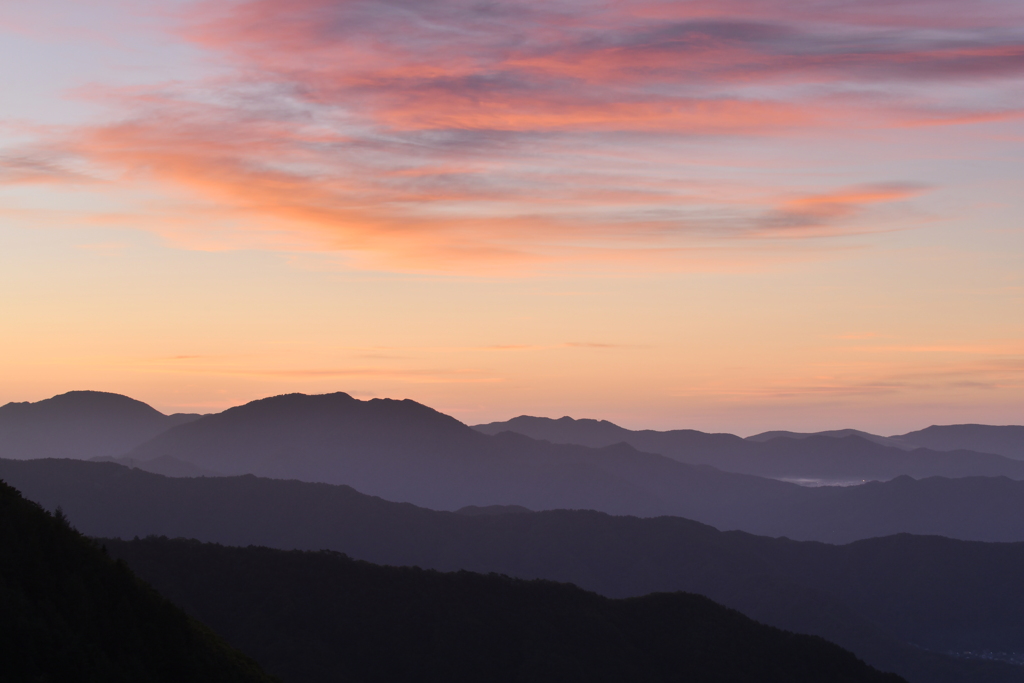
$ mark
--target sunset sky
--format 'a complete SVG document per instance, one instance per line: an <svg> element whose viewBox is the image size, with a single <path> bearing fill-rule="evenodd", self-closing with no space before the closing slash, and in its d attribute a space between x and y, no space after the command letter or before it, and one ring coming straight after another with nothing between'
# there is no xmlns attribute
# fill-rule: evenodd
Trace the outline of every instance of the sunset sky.
<svg viewBox="0 0 1024 683"><path fill-rule="evenodd" d="M738 433L853 427L888 434L948 423L1024 424L1024 3L1019 0L494 0L8 0L0 12L0 402L37 400L77 388L127 393L165 412L211 412L267 395L299 391L415 399L472 424L523 414L604 418L632 428L687 428Z"/></svg>

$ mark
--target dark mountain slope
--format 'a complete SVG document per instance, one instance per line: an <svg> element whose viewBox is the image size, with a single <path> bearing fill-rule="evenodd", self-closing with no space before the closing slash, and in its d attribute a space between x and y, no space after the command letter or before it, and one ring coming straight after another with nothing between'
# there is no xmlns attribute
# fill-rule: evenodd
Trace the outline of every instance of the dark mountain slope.
<svg viewBox="0 0 1024 683"><path fill-rule="evenodd" d="M925 429L890 438L906 445L944 451L962 449L987 453L992 453L1019 460L1024 460L1024 426L996 426L972 424L958 425L932 426Z"/></svg>
<svg viewBox="0 0 1024 683"><path fill-rule="evenodd" d="M922 651L910 642L940 651L1024 650L1024 543L984 544L910 537L871 540L847 547L720 532L709 526L676 517L615 517L591 511L557 511L476 516L434 511L362 495L348 487L244 477L172 479L109 464L56 460L26 462L0 461L0 473L47 506L63 505L87 534L127 538L155 534L240 545L258 544L285 549L331 549L381 564L414 565L448 571L461 569L570 582L615 598L678 590L701 593L773 626L822 636L851 650L877 667L896 671L915 683L1009 683L1023 680L1024 668L961 661ZM1012 485L1012 499L1024 506L1020 482L987 480ZM999 509L1021 524L1024 514ZM957 487L969 480L937 480ZM841 495L865 487L831 490ZM812 494L827 490L794 488ZM883 491L892 484L873 484Z"/></svg>
<svg viewBox="0 0 1024 683"><path fill-rule="evenodd" d="M874 671L840 648L816 638L791 634L760 625L703 597L682 593L664 594L614 601L566 584L467 573L445 574L414 568L380 567L328 552L286 552L254 547L241 548L153 538L134 542L109 542L110 549L194 614L214 625L241 647L257 653L267 668L298 683L338 680L346 676L366 682L435 681L665 682L686 680L788 682L900 681L899 677Z"/></svg>
<svg viewBox="0 0 1024 683"><path fill-rule="evenodd" d="M88 458L117 456L170 428L197 419L197 415L164 415L146 404L122 395L95 391L74 391L37 402L9 403L0 407L0 457L18 459L55 457Z"/></svg>
<svg viewBox="0 0 1024 683"><path fill-rule="evenodd" d="M710 465L725 471L773 478L818 479L827 481L886 480L903 475L922 477L1006 476L1024 480L1024 463L989 451L975 452L953 447L931 450L912 443L852 430L838 430L813 434L769 432L746 439L727 434L709 434L693 430L651 431L631 431L605 421L543 418L521 416L508 421L475 426L476 431L492 435L508 431L557 443L603 447L618 443L626 443L643 452L660 454L683 463Z"/></svg>
<svg viewBox="0 0 1024 683"><path fill-rule="evenodd" d="M180 611L136 578L122 562L114 562L96 545L71 528L62 515L52 516L33 503L23 499L16 490L0 481L0 681L160 682L197 681L224 682L270 682L254 663L225 645L218 637Z"/></svg>

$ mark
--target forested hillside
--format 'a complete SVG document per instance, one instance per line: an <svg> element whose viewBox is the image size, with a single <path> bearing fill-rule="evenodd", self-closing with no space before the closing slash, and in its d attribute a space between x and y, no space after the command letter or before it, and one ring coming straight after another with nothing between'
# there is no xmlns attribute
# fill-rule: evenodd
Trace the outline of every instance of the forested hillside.
<svg viewBox="0 0 1024 683"><path fill-rule="evenodd" d="M219 683L270 683L273 679L265 675L253 661L226 645L219 637L166 600L136 577L123 562L109 558L105 550L73 529L61 512L51 515L32 502L23 499L17 491L0 480L0 680L14 682L180 683L185 681Z"/></svg>
<svg viewBox="0 0 1024 683"><path fill-rule="evenodd" d="M113 554L124 559L163 592L224 635L231 643L255 655L267 669L294 683L311 683L356 680L363 683L436 682L667 683L671 681L789 683L898 683L902 678L873 670L848 652L817 637L798 635L761 625L704 597L685 593L663 593L622 600L608 599L567 584L464 572L443 573L415 568L378 566L331 552L281 551L255 547L235 548L191 541L150 538L136 542L107 542Z"/></svg>

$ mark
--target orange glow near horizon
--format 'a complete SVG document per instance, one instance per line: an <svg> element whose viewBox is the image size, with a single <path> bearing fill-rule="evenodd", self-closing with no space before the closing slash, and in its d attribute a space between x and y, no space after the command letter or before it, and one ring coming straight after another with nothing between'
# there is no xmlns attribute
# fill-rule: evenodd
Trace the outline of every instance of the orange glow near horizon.
<svg viewBox="0 0 1024 683"><path fill-rule="evenodd" d="M738 432L851 427L894 433L943 422L1024 423L1024 207L1019 161L1024 150L1024 11L1013 0L874 2L580 0L516 2L320 0L99 0L86 9L66 0L0 8L1 60L9 100L0 114L0 401L37 400L75 388L118 391L168 411L221 409L267 395L297 391L414 398L471 423L529 414L606 418L630 427L687 427Z"/></svg>

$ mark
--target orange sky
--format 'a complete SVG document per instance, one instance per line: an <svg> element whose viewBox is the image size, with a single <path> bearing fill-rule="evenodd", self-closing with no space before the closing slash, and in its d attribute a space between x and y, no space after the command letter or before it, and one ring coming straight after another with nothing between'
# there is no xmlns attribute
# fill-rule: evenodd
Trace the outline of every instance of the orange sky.
<svg viewBox="0 0 1024 683"><path fill-rule="evenodd" d="M1008 0L984 0L971 6L942 1L529 2L278 0L99 0L86 10L67 0L0 9L0 68L7 87L0 115L0 401L31 400L86 387L129 394L166 411L213 411L270 394L297 391L414 398L472 423L528 414L606 418L633 427L737 431L855 427L889 434L949 422L1024 423L1024 8Z"/></svg>

